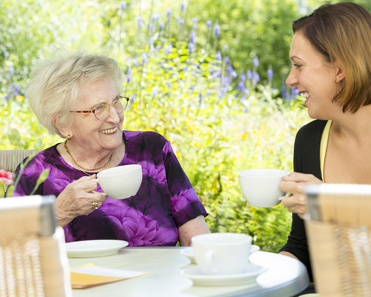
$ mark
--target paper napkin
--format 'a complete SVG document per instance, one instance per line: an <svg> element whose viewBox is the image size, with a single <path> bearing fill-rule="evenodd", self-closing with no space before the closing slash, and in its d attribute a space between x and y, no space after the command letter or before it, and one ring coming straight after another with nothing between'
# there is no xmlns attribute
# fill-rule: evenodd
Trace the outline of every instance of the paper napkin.
<svg viewBox="0 0 371 297"><path fill-rule="evenodd" d="M89 288L95 286L114 282L142 276L149 275L149 273L145 272L137 271L123 270L108 268L94 266L92 263L70 269L71 277L71 284L73 289Z"/></svg>

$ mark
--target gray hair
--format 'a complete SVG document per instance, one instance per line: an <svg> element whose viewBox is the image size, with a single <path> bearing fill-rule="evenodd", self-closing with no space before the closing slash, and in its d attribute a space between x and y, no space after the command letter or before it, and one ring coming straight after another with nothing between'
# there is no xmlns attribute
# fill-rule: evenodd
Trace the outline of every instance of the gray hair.
<svg viewBox="0 0 371 297"><path fill-rule="evenodd" d="M82 99L81 88L82 84L90 83L102 79L112 79L119 93L121 93L123 86L123 76L118 64L114 59L105 56L93 54L86 54L83 52L77 52L60 59L46 61L37 66L31 73L30 82L26 94L31 107L39 122L48 130L50 134L56 134L63 137L53 122L54 117L58 116L58 126L66 128L70 127L72 122L72 115L70 112L74 107L76 100Z"/></svg>

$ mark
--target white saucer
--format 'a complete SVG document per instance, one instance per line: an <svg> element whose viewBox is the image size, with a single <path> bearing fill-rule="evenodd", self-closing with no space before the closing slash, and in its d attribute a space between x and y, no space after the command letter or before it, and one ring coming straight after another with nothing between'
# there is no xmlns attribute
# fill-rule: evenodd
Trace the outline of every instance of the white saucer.
<svg viewBox="0 0 371 297"><path fill-rule="evenodd" d="M128 245L128 241L118 240L87 240L83 241L78 241L66 243L67 253L68 257L97 257L111 255L116 253L122 248Z"/></svg>
<svg viewBox="0 0 371 297"><path fill-rule="evenodd" d="M185 256L191 260L191 264L192 263L196 264L195 257L194 259L193 247L188 247L186 248L181 250L180 253L181 255ZM251 245L250 251L250 255L251 254L260 250L260 247L256 245Z"/></svg>
<svg viewBox="0 0 371 297"><path fill-rule="evenodd" d="M183 270L179 273L184 277L191 279L195 285L202 286L227 286L246 285L255 282L257 276L268 270L268 268L263 267L253 264L249 264L245 272L239 274L227 275L205 275L198 266L192 267Z"/></svg>

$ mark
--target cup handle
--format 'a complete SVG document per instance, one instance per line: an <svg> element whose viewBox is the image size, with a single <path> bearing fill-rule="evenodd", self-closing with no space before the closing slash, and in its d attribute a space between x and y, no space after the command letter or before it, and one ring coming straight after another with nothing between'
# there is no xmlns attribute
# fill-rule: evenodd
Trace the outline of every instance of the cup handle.
<svg viewBox="0 0 371 297"><path fill-rule="evenodd" d="M106 196L107 196L107 194L103 192L100 192L92 191L92 193L97 193L102 194ZM94 181L98 183L99 185L98 179L92 179L92 181Z"/></svg>
<svg viewBox="0 0 371 297"><path fill-rule="evenodd" d="M281 197L278 198L279 201L281 201L285 198L290 196L291 194L289 193L285 193L285 195Z"/></svg>
<svg viewBox="0 0 371 297"><path fill-rule="evenodd" d="M217 274L217 269L215 269L213 264L213 260L215 256L215 252L213 251L207 251L205 254L205 260L206 268L208 272L206 273L211 274Z"/></svg>

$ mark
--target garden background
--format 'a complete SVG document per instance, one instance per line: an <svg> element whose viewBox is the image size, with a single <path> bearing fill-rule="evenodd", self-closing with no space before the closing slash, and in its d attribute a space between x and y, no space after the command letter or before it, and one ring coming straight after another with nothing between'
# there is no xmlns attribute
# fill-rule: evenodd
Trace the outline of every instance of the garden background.
<svg viewBox="0 0 371 297"><path fill-rule="evenodd" d="M289 50L292 35L291 22L322 4L319 0L157 0L91 0L26 0L22 1L0 0L0 149L31 149L40 150L62 140L49 134L38 123L28 105L25 93L30 72L38 61L82 49L111 56L119 62L125 78L124 95L130 97L130 103L125 115L124 129L157 131L169 139L183 167L209 214L206 220L211 232L234 232L251 234L254 243L264 250L276 252L285 243L291 224L291 214L281 205L270 208L253 208L246 202L239 188L238 171L254 168L278 168L292 171L292 150L296 132L301 126L310 121L296 89L287 88L284 83L290 69ZM370 10L371 6L368 0L355 1Z"/></svg>

